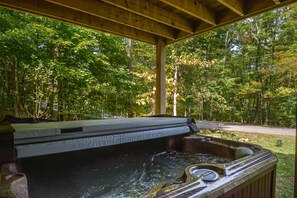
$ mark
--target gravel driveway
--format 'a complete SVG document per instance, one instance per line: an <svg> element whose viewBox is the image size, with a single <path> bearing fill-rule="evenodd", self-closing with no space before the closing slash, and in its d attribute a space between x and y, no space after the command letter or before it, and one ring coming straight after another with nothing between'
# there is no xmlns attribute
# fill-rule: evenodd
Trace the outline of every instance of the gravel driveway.
<svg viewBox="0 0 297 198"><path fill-rule="evenodd" d="M218 122L204 121L196 121L198 128L205 129L219 129L219 128L230 131L252 132L254 132L266 134L271 134L284 135L295 136L296 134L296 129L294 128L290 128L270 127L260 126L250 125L246 125L234 124Z"/></svg>

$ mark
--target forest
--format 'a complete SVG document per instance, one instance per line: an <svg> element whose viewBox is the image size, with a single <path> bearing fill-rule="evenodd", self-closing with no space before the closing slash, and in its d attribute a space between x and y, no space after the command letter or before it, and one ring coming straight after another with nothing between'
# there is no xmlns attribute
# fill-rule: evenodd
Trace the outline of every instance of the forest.
<svg viewBox="0 0 297 198"><path fill-rule="evenodd" d="M0 120L6 115L11 115L19 117L30 117L59 120L98 119L121 117L145 116L152 115L154 111L155 53L155 46L112 35L41 17L0 8ZM167 115L190 116L198 120L210 120L265 125L295 127L297 80L297 5L295 4L229 25L168 46L167 55L166 81L167 85Z"/></svg>

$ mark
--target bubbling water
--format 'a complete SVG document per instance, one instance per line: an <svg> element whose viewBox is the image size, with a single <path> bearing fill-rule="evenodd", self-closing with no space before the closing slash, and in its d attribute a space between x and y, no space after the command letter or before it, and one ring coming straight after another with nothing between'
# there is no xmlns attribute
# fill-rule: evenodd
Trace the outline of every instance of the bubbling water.
<svg viewBox="0 0 297 198"><path fill-rule="evenodd" d="M123 152L118 155L102 156L98 156L94 153L90 152L85 156L74 157L74 159L69 159L65 157L54 157L50 156L46 158L43 157L39 158L27 159L21 164L28 177L29 185L29 192L31 197L63 197L68 198L75 197L138 197L146 195L152 188L180 178L183 174L186 167L192 164L207 163L214 164L230 162L230 159L222 158L202 153L192 154L173 151L169 152L165 151L144 151L141 149L137 151ZM64 163L55 163L61 161Z"/></svg>
<svg viewBox="0 0 297 198"><path fill-rule="evenodd" d="M203 163L208 163L212 164L225 163L230 162L230 160L206 154L199 153L195 154L190 154L178 152L162 152L155 154L151 156L147 155L147 159L143 158L142 164L141 162L138 167L134 167L134 171L133 174L129 175L126 183L122 183L119 187L120 188L110 189L111 190L102 196L106 197L132 197L137 196L137 197L145 195L151 189L158 185L167 183L175 180L182 176L186 167L192 164Z"/></svg>

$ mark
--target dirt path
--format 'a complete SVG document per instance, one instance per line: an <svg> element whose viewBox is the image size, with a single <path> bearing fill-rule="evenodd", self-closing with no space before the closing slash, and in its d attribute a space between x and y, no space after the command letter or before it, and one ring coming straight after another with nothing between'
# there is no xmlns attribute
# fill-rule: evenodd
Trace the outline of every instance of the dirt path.
<svg viewBox="0 0 297 198"><path fill-rule="evenodd" d="M250 125L246 125L234 124L218 122L202 121L196 121L197 127L203 129L203 128L214 129L219 129L219 128L230 131L252 132L254 132L266 134L287 135L291 136L295 136L296 134L296 129L294 128L285 128L273 127L269 127Z"/></svg>

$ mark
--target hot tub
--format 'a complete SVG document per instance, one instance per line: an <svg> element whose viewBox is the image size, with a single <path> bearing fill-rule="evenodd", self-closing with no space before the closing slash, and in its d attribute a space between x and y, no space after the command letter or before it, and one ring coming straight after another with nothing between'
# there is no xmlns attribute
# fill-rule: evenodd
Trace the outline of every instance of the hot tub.
<svg viewBox="0 0 297 198"><path fill-rule="evenodd" d="M181 118L139 118L114 121L94 121L70 123L64 123L59 127L59 123L39 125L25 125L21 127L13 125L17 133L23 133L15 136L15 141L14 145L16 152L15 164L18 170L7 171L1 175L19 176L19 178L6 183L14 184L10 186L20 186L27 182L30 197L158 197L270 197L274 197L275 187L275 173L277 158L273 153L256 145L225 140L197 135L191 119ZM2 163L2 167L12 166L10 162ZM19 180L23 178L22 182L10 182ZM0 182L5 183L5 176ZM18 192L13 188L12 193Z"/></svg>

